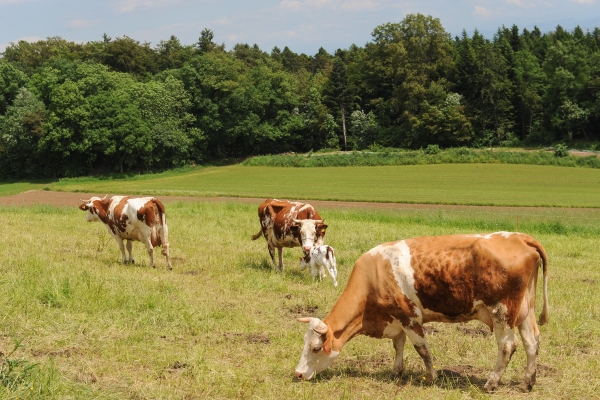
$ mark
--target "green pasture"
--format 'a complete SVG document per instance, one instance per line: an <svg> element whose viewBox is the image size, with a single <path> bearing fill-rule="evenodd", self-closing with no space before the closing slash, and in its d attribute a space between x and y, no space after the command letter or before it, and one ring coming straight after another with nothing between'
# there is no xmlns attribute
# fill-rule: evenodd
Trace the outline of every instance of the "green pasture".
<svg viewBox="0 0 600 400"><path fill-rule="evenodd" d="M349 342L331 368L320 374L314 382L297 382L292 376L301 352L306 325L295 321L300 316L324 317L345 286L354 261L366 250L384 241L421 235L514 230L516 215L505 210L471 212L439 210L368 211L333 208L319 209L330 225L325 241L336 249L340 286L334 287L330 279L313 284L309 272L297 270L298 249L285 250L285 272L274 273L263 238L252 242L249 237L259 229L256 206L227 202L166 202L174 270L167 272L163 256L157 256L157 269L149 269L147 256L139 243L134 244L135 265L121 265L119 248L101 224L85 223L84 213L73 207L0 207L0 223L4 230L0 247L0 398L15 399L341 399L522 398L519 388L525 363L523 347L519 346L495 395L483 394L482 387L495 364L497 350L494 337L482 323L452 324L431 323L428 336L437 369L448 371L434 386L422 386L423 363L410 344L405 345L406 369L401 381L390 379L393 355L391 341L359 337ZM542 327L537 385L527 399L597 398L600 387L600 272L597 261L600 257L600 210L550 209L529 212L519 218L519 229L535 236L544 244L549 256L550 323Z"/></svg>
<svg viewBox="0 0 600 400"><path fill-rule="evenodd" d="M298 168L233 166L200 168L179 172L133 177L126 179L101 179L91 178L67 179L44 186L48 189L102 194L113 193L167 195L251 197L261 198L276 197L282 198L413 203L521 206L588 207L600 207L600 169L528 165L490 164L438 164L428 165Z"/></svg>

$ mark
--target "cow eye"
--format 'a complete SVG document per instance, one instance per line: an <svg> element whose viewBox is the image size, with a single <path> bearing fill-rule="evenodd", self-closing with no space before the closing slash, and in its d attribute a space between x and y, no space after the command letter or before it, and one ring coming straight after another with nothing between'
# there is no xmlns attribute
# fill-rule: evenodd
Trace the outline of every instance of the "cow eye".
<svg viewBox="0 0 600 400"><path fill-rule="evenodd" d="M322 348L320 346L316 346L318 347L313 348L313 352L317 353L317 352L321 351Z"/></svg>

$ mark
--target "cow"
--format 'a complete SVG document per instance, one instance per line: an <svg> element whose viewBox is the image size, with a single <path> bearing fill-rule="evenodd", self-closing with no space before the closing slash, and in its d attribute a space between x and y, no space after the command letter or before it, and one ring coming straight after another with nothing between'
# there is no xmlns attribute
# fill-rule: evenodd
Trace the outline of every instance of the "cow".
<svg viewBox="0 0 600 400"><path fill-rule="evenodd" d="M320 282L325 275L325 270L327 270L331 276L336 287L338 284L336 279L337 275L337 269L336 260L333 248L327 245L320 246L314 246L304 257L300 257L300 271L305 270L309 265L311 269L311 274L314 282L318 272Z"/></svg>
<svg viewBox="0 0 600 400"><path fill-rule="evenodd" d="M117 242L121 250L123 263L134 263L132 252L132 241L136 240L145 244L150 258L150 266L154 268L153 247L162 246L162 254L166 256L167 267L170 271L172 267L170 260L168 237L168 228L166 222L165 208L159 200L153 197L133 198L125 196L114 196L109 199L105 198L93 197L88 200L82 200L79 210L88 211L85 218L89 222L102 221ZM126 259L124 241L126 239L129 259Z"/></svg>
<svg viewBox="0 0 600 400"><path fill-rule="evenodd" d="M495 390L516 347L514 327L518 327L526 353L527 362L523 390L531 391L536 379L536 367L540 333L535 318L535 300L539 266L543 267L543 304L539 325L547 323L549 317L547 255L541 244L532 237L522 233L499 232L485 235L459 235L420 237L382 244L368 251L356 261L346 287L324 320L304 317L298 321L310 324L304 339L304 348L294 375L300 379L309 380L332 363L348 341L357 335L391 339L396 352L392 373L400 376L403 371L403 349L407 336L426 365L426 383L433 383L437 378L423 324L429 322L464 322L475 319L483 322L495 333L498 349L497 364L483 388L489 392Z"/></svg>
<svg viewBox="0 0 600 400"><path fill-rule="evenodd" d="M258 214L261 226L259 232L252 236L252 240L258 239L262 234L266 239L270 256L273 264L279 271L283 270L282 248L302 246L304 253L308 253L314 245L322 245L327 226L319 214L312 205L291 201L272 199L267 199L258 207ZM279 265L275 260L275 249L278 249Z"/></svg>

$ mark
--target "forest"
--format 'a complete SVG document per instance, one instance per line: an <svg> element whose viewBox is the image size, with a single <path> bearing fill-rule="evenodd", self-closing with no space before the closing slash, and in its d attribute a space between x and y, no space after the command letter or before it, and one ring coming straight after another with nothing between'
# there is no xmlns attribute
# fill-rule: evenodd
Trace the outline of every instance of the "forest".
<svg viewBox="0 0 600 400"><path fill-rule="evenodd" d="M213 31L203 29L196 44L184 45L175 35L153 46L125 36L112 38L105 34L99 41L76 43L55 36L33 43L22 41L10 44L0 56L0 179L53 178L135 172L152 172L189 165L258 155L326 150L375 150L388 147L414 149L435 145L442 147L542 146L560 143L584 145L595 150L600 143L600 28L585 32L579 26L570 32L558 26L551 33L503 26L489 39L476 31L452 37L437 18L412 13L400 22L377 26L365 46L352 45L331 54L321 47L315 55L298 54L287 47L266 51L255 45L237 44L230 49L215 42Z"/></svg>

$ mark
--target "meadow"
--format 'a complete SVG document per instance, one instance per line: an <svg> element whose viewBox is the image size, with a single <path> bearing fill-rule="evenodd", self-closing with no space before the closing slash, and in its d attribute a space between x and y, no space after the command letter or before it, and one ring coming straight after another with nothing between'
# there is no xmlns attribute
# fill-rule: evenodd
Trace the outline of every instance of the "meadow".
<svg viewBox="0 0 600 400"><path fill-rule="evenodd" d="M314 284L308 271L298 271L298 249L285 250L285 272L276 274L271 265L264 240L251 241L249 237L259 229L256 206L221 200L217 202L166 202L174 270L166 271L164 257L156 256L157 269L151 269L141 244L134 243L135 265L121 265L118 247L102 225L88 223L77 207L0 207L0 223L3 228L0 271L0 398L15 399L220 399L229 398L262 399L519 398L598 398L600 357L600 272L596 264L599 258L600 210L553 209L532 210L519 218L519 230L533 235L543 243L549 255L550 323L542 327L537 383L530 395L519 392L526 357L520 344L495 395L484 394L481 389L494 365L498 348L488 328L476 321L465 324L430 323L427 335L437 368L445 373L433 386L422 386L423 362L408 342L405 351L406 369L401 380L390 379L393 355L391 341L357 337L348 343L335 363L312 382L300 382L292 378L303 344L306 326L295 321L299 316L325 316L345 286L354 261L371 247L389 240L416 236L515 229L515 215L499 208L472 212L456 210L356 210L333 207L319 209L329 225L325 241L336 248L340 284L336 289L329 278Z"/></svg>
<svg viewBox="0 0 600 400"><path fill-rule="evenodd" d="M446 204L518 206L573 207L600 207L600 169L550 166L503 164L436 164L430 165L326 167L300 168L248 166L236 165L224 167L200 167L165 173L135 176L124 179L89 178L67 179L39 186L47 189L101 194L112 193L200 196L224 196L266 198L274 196L297 199Z"/></svg>

